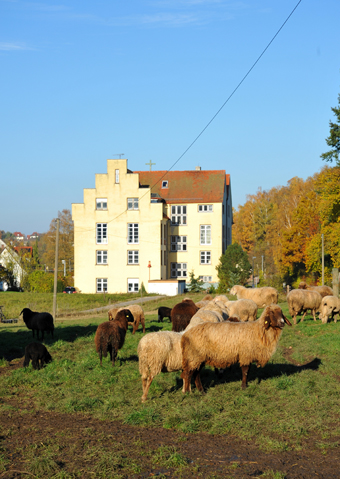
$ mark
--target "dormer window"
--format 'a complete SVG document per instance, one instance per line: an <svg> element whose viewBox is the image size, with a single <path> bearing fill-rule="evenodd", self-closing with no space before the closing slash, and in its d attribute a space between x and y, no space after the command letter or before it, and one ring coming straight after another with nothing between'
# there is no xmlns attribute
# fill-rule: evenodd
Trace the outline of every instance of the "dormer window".
<svg viewBox="0 0 340 479"><path fill-rule="evenodd" d="M96 198L96 209L99 210L107 210L107 198Z"/></svg>
<svg viewBox="0 0 340 479"><path fill-rule="evenodd" d="M168 182L169 181L166 180L162 181L162 188L168 188Z"/></svg>

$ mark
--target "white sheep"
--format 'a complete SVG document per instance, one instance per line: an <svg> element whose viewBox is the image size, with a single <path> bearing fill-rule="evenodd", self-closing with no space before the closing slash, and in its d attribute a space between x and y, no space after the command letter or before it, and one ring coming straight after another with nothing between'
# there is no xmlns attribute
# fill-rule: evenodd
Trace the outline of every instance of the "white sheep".
<svg viewBox="0 0 340 479"><path fill-rule="evenodd" d="M200 324L184 333L181 339L182 355L182 367L183 371L181 375L184 381L183 390L189 393L191 379L193 375L197 389L203 392L203 387L201 383L199 372L203 364L207 364L217 368L226 368L238 362L242 369L242 389L246 389L249 369L252 362L256 362L258 367L263 366L267 363L275 351L285 323L291 325L287 318L283 315L281 308L277 305L272 305L266 307L259 319L253 322L244 322L236 323L228 322Z"/></svg>
<svg viewBox="0 0 340 479"><path fill-rule="evenodd" d="M340 317L340 299L333 295L331 296L332 295L323 297L321 302L319 319L321 319L323 324L328 322L329 315L330 316L332 321L334 319L335 324L337 321L336 315Z"/></svg>
<svg viewBox="0 0 340 479"><path fill-rule="evenodd" d="M289 309L289 313L294 321L294 324L296 324L297 315L302 314L301 323L304 319L308 309L311 310L315 322L316 320L316 311L318 311L320 307L322 299L321 295L316 291L301 289L295 289L288 293L287 297L287 301Z"/></svg>
<svg viewBox="0 0 340 479"><path fill-rule="evenodd" d="M182 366L181 338L184 332L164 331L159 331L146 334L139 342L137 350L139 359L139 370L142 377L142 385L143 389L142 402L146 402L149 389L153 379L157 375L162 372L171 372L180 370Z"/></svg>
<svg viewBox="0 0 340 479"><path fill-rule="evenodd" d="M255 321L257 318L258 306L253 300L249 299L241 299L234 301L230 301L225 304L226 309L229 316L236 316L242 321Z"/></svg>
<svg viewBox="0 0 340 479"><path fill-rule="evenodd" d="M190 329L199 324L206 322L212 322L214 323L218 322L222 322L224 319L221 313L214 311L204 310L200 309L191 319L189 324L188 325L185 330L186 331Z"/></svg>
<svg viewBox="0 0 340 479"><path fill-rule="evenodd" d="M271 304L278 304L278 292L275 288L271 287L250 288L246 288L240 285L234 285L230 291L230 295L236 295L238 299L251 299L257 304L258 308L263 308Z"/></svg>

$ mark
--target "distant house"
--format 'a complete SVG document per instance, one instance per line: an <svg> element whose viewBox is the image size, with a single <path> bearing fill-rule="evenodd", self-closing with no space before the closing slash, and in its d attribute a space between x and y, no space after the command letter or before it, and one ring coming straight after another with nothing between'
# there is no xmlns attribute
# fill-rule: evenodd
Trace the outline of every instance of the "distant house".
<svg viewBox="0 0 340 479"><path fill-rule="evenodd" d="M25 235L24 235L20 232L14 232L13 235L14 236L16 240L21 241L23 241L25 239Z"/></svg>
<svg viewBox="0 0 340 479"><path fill-rule="evenodd" d="M20 257L18 253L7 245L0 238L0 264L7 269L13 267L13 272L15 279L17 288L18 286L19 288L25 273L23 269L20 265ZM9 284L2 282L0 286L0 289L4 290L4 291L8 289ZM16 248L21 248L20 246Z"/></svg>
<svg viewBox="0 0 340 479"><path fill-rule="evenodd" d="M172 280L188 281L191 270L205 282L214 283L218 280L216 267L222 254L231 243L232 207L230 176L223 170L212 170L202 171L200 167L190 171L129 171L126 158L107 161L107 174L96 174L95 189L84 189L84 203L72 204L72 214L75 230L74 242L75 254L75 284L84 293L121 292L139 292L142 282L147 291L151 291L155 284Z"/></svg>
<svg viewBox="0 0 340 479"><path fill-rule="evenodd" d="M40 238L39 237L39 234L36 232L32 233L31 235L27 235L27 240L31 240Z"/></svg>

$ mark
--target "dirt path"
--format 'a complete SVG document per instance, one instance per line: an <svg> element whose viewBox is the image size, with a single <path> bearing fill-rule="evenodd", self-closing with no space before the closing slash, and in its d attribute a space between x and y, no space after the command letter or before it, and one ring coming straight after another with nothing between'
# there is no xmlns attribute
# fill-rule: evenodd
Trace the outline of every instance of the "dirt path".
<svg viewBox="0 0 340 479"><path fill-rule="evenodd" d="M303 451L274 454L261 451L251 442L244 441L232 436L203 434L182 434L172 430L134 427L117 422L100 421L89 417L34 410L30 410L29 405L20 402L20 396L10 401L12 407L19 408L2 415L0 419L0 442L2 454L9 460L4 471L0 475L1 479L23 478L38 475L36 469L40 461L40 470L45 463L46 477L53 473L64 473L63 477L79 477L83 478L100 477L143 478L160 476L170 478L186 477L190 478L203 477L240 478L275 477L294 479L326 478L340 478L339 455L338 450L323 454L306 446ZM182 468L174 467L164 451L175 451L179 454L186 464ZM159 461L155 460L161 449L164 457ZM282 475L268 475L268 470ZM105 466L104 457L109 461Z"/></svg>

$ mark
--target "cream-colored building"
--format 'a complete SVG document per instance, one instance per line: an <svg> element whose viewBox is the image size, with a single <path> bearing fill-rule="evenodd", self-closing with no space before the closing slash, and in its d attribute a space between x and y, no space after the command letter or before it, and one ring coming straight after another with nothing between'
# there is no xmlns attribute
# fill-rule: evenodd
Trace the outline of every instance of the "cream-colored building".
<svg viewBox="0 0 340 479"><path fill-rule="evenodd" d="M230 177L222 170L202 171L199 166L193 171L129 171L126 159L107 160L107 174L96 174L95 189L84 189L84 203L72 205L72 217L74 222L75 276L75 286L83 293L107 292L112 293L137 292L143 283L148 292L148 280L188 279L191 270L204 281L213 282L218 281L216 267L221 256L231 242L232 208Z"/></svg>

